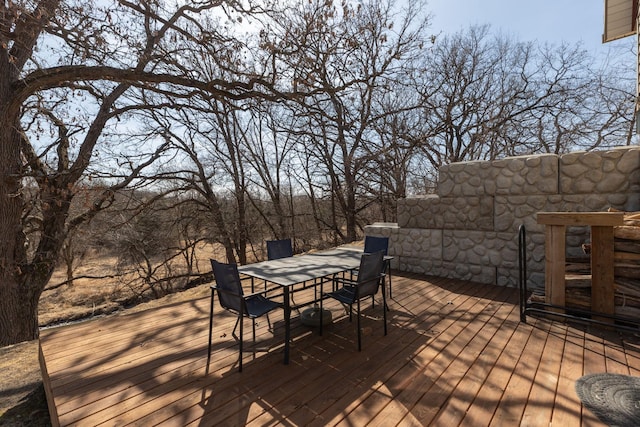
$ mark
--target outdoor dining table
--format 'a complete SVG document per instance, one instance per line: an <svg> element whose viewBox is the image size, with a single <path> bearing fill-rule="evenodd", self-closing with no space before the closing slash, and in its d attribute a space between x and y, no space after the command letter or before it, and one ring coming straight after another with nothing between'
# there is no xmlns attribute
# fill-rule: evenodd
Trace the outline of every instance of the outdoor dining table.
<svg viewBox="0 0 640 427"><path fill-rule="evenodd" d="M291 295L295 286L307 282L313 282L314 286L325 281L331 281L335 275L359 268L362 250L347 248L336 248L330 250L249 264L238 267L238 271L244 275L269 282L278 285L283 289L285 334L284 347L284 363L289 364L290 345ZM300 305L309 305L317 302L315 300Z"/></svg>

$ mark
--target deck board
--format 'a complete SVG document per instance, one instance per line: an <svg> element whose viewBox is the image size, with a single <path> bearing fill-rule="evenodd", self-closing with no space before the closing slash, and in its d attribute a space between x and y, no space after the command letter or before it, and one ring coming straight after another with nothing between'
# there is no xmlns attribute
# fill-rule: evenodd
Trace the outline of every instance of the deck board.
<svg viewBox="0 0 640 427"><path fill-rule="evenodd" d="M364 302L363 351L357 352L355 323L350 323L341 306L327 300L335 320L322 335L292 319L291 364L283 365L283 313L276 311L271 316L275 336L262 318L257 326L257 341L269 351L246 351L243 356L244 372L237 373L237 345L230 334L236 318L217 308L214 317L214 342L210 366L206 365L209 299L205 297L121 316L113 316L41 332L41 365L54 425L96 426L101 425L266 425L283 424L299 426L352 425L388 426L393 425L475 425L602 425L596 417L582 407L574 389L576 379L585 374L599 372L640 374L640 339L632 334L529 317L527 324L519 322L517 290L457 280L394 273L394 298L389 301L388 336L383 336L380 300L373 309L368 302ZM250 322L246 322L246 346L250 348Z"/></svg>

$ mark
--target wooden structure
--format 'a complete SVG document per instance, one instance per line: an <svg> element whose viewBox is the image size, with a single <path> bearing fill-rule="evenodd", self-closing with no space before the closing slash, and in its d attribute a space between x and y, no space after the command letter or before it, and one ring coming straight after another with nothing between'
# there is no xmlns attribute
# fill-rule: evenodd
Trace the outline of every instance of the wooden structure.
<svg viewBox="0 0 640 427"><path fill-rule="evenodd" d="M545 302L559 307L565 306L566 294L565 282L566 278L565 264L566 260L566 226L589 226L591 230L591 312L614 315L615 310L614 295L614 226L619 226L623 224L623 212L570 213L566 212L540 212L537 216L538 224L545 224Z"/></svg>
<svg viewBox="0 0 640 427"><path fill-rule="evenodd" d="M373 317L363 319L363 352L356 351L354 330L340 306L327 304L337 318L322 336L293 320L291 364L282 364L282 313L271 316L275 337L268 331L267 321L258 324L258 340L273 345L268 352L246 353L243 373L236 372L237 347L231 335L235 318L218 309L214 322L214 349L210 366L206 366L208 319L208 287L204 286L201 298L137 312L41 331L41 361L44 381L54 425L252 425L444 425L448 426L529 425L603 425L582 406L575 392L575 381L584 374L605 372L640 376L640 339L634 335L565 324L535 317L527 324L519 322L517 289L394 272L394 298L389 301L389 333L385 338ZM369 315L380 315L377 307Z"/></svg>

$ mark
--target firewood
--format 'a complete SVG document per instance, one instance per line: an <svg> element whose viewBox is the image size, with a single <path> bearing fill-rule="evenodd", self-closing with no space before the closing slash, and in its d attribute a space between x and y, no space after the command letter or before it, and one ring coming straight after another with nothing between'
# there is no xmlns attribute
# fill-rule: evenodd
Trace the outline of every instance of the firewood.
<svg viewBox="0 0 640 427"><path fill-rule="evenodd" d="M615 239L614 242L614 251L623 252L640 253L640 242L631 240L627 240Z"/></svg>
<svg viewBox="0 0 640 427"><path fill-rule="evenodd" d="M568 288L586 288L590 289L592 281L591 280L591 275L587 274L565 274L565 286L568 290Z"/></svg>
<svg viewBox="0 0 640 427"><path fill-rule="evenodd" d="M624 212L624 218L627 219L640 219L640 211L632 212L625 212L625 211L610 207L607 212Z"/></svg>
<svg viewBox="0 0 640 427"><path fill-rule="evenodd" d="M617 238L633 240L640 240L640 227L628 226L614 226L614 237Z"/></svg>
<svg viewBox="0 0 640 427"><path fill-rule="evenodd" d="M640 308L640 300L639 298L624 294L617 295L617 293L614 297L615 305L617 307L631 307Z"/></svg>
<svg viewBox="0 0 640 427"><path fill-rule="evenodd" d="M541 294L532 294L530 297L529 302L538 302L543 303L547 300L545 300L545 295Z"/></svg>
<svg viewBox="0 0 640 427"><path fill-rule="evenodd" d="M614 277L635 278L640 278L640 267L627 265L621 266L615 265L614 268Z"/></svg>
<svg viewBox="0 0 640 427"><path fill-rule="evenodd" d="M637 289L640 295L640 278L637 277L633 278L618 276L619 277L615 277L614 282L615 284L619 284L623 286L624 287Z"/></svg>
<svg viewBox="0 0 640 427"><path fill-rule="evenodd" d="M625 252L621 252L617 251L615 252L614 253L614 260L619 261L617 260L628 261L636 261L640 262L640 253Z"/></svg>
<svg viewBox="0 0 640 427"><path fill-rule="evenodd" d="M577 273L590 274L591 267L589 258L567 258L565 266L565 271L573 273Z"/></svg>
<svg viewBox="0 0 640 427"><path fill-rule="evenodd" d="M640 318L640 308L631 307L627 306L616 306L615 309L615 315L620 316L631 319L636 319Z"/></svg>
<svg viewBox="0 0 640 427"><path fill-rule="evenodd" d="M573 307L587 310L591 310L591 299L590 292L584 292L584 289L583 292L573 291L575 292L567 292L565 302L566 306L569 308Z"/></svg>
<svg viewBox="0 0 640 427"><path fill-rule="evenodd" d="M640 282L632 279L626 279L622 277L617 277L614 286L616 294L617 293L628 295L632 295L640 297Z"/></svg>

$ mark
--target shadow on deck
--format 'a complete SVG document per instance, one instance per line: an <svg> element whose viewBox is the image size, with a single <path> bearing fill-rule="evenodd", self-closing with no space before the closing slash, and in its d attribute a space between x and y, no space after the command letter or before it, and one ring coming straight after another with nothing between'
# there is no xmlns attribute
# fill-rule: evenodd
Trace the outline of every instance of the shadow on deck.
<svg viewBox="0 0 640 427"><path fill-rule="evenodd" d="M269 350L244 353L244 372L237 373L237 346L231 335L235 318L217 308L214 329L214 345L211 362L207 369L208 297L41 332L41 364L53 424L66 425L204 425L430 425L565 425L598 424L598 419L581 405L575 391L575 381L584 374L602 372L636 375L640 374L640 339L628 333L530 318L526 325L518 321L517 290L456 280L394 273L394 297L389 303L389 335L383 337L380 305L366 309L367 318L363 320L363 352L357 352L355 323L350 323L339 303L327 304L335 319L322 336L293 319L291 364L283 365L282 341L284 336L281 311L271 315L275 336L268 330L266 321L258 322L258 345Z"/></svg>

